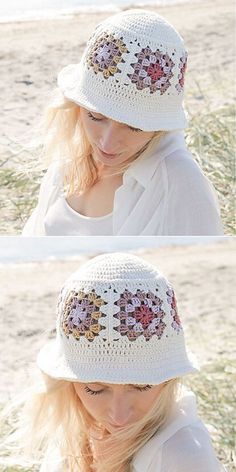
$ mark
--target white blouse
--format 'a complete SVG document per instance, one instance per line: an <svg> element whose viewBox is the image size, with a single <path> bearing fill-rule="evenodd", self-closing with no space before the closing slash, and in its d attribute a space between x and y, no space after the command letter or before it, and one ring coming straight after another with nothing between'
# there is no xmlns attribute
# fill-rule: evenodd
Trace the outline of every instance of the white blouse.
<svg viewBox="0 0 236 472"><path fill-rule="evenodd" d="M222 235L223 231L217 199L213 187L187 149L183 131L172 131L164 135L156 147L152 147L149 152L135 160L123 174L123 183L115 192L112 216L113 235ZM33 236L46 235L45 221L49 210L61 196L63 191L63 182L62 171L59 163L55 161L50 166L43 179L40 190L38 204L25 226L23 232L23 236ZM67 234L80 235L79 222L79 216L75 227L68 227L68 219L62 220L61 215L54 214L54 230L50 234ZM91 226L87 229L83 225L83 234L96 235L96 225L92 228L95 232L91 233Z"/></svg>
<svg viewBox="0 0 236 472"><path fill-rule="evenodd" d="M45 228L45 235L78 235L113 235L113 217L112 213L101 217L89 217L82 215L71 208L67 202L65 197L62 193L55 201L49 208L49 209L45 216L44 226Z"/></svg>
<svg viewBox="0 0 236 472"><path fill-rule="evenodd" d="M176 404L174 410L165 427L152 437L135 455L132 462L132 472L222 472L227 470L224 467L218 460L213 449L209 433L204 425L197 415L196 399L193 392L186 392ZM39 472L61 472L63 471L58 450L51 447L46 455Z"/></svg>

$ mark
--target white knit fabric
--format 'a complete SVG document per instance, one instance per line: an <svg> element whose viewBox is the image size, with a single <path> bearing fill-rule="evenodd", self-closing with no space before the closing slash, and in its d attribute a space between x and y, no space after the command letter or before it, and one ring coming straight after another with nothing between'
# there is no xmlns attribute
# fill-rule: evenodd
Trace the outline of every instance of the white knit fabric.
<svg viewBox="0 0 236 472"><path fill-rule="evenodd" d="M70 277L62 289L58 305L57 338L43 347L38 356L38 364L41 369L52 377L84 382L95 381L124 384L129 383L158 384L164 381L196 370L186 354L183 330L178 314L174 293L169 283L157 269L136 256L123 253L113 253L99 256L91 260Z"/></svg>
<svg viewBox="0 0 236 472"><path fill-rule="evenodd" d="M112 119L146 131L183 129L187 126L186 112L183 107L184 82L187 60L187 54L182 38L170 23L155 12L141 9L131 9L114 15L106 19L98 25L88 42L79 64L71 64L62 69L58 76L58 85L66 97L89 110L98 112Z"/></svg>

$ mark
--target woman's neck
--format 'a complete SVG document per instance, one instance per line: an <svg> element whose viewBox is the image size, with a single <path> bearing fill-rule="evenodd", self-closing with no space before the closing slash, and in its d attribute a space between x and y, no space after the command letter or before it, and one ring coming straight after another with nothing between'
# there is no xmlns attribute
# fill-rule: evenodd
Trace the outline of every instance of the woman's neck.
<svg viewBox="0 0 236 472"><path fill-rule="evenodd" d="M102 180L106 178L116 177L118 176L122 176L123 173L118 171L119 170L103 165L102 163L102 165L98 167L98 180Z"/></svg>

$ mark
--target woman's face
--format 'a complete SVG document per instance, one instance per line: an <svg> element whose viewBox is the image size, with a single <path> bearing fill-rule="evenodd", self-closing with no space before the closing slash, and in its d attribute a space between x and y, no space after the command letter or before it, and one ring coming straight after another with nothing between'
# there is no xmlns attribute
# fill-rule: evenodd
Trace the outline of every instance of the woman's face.
<svg viewBox="0 0 236 472"><path fill-rule="evenodd" d="M128 425L141 419L150 409L154 403L162 388L163 384L155 386L147 385L119 385L99 383L85 383L75 382L74 387L77 394L88 413L110 433L111 433L122 427L128 426Z"/></svg>
<svg viewBox="0 0 236 472"><path fill-rule="evenodd" d="M80 112L80 118L87 137L92 147L94 159L105 166L113 168L124 163L132 156L146 145L156 133L143 131L115 121L100 114L93 112L81 107Z"/></svg>

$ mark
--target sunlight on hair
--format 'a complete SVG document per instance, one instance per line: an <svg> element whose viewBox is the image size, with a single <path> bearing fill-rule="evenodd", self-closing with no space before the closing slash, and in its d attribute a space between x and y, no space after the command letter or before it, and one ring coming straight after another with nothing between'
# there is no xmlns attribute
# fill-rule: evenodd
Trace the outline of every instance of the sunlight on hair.
<svg viewBox="0 0 236 472"><path fill-rule="evenodd" d="M57 453L63 459L65 472L75 472L81 469L85 472L91 472L94 466L93 447L91 443L91 430L101 432L102 444L104 455L99 456L99 460L96 464L96 472L109 472L114 469L121 472L128 472L134 455L155 433L163 427L170 415L175 402L180 394L181 388L181 381L177 378L165 382L156 402L148 413L140 420L112 434L103 434L103 429L87 412L76 393L72 382L53 379L43 373L44 387L36 387L22 396L20 401L15 402L2 412L1 419L2 430L7 428L3 425L9 421L9 411L13 419L11 428L1 443L1 451L0 464L6 466L18 466L27 467L41 464L43 458L52 447L57 449Z"/></svg>
<svg viewBox="0 0 236 472"><path fill-rule="evenodd" d="M44 137L44 149L43 153L47 163L55 159L59 159L62 161L64 176L64 184L67 196L77 193L82 194L96 183L99 179L99 170L97 165L91 154L91 147L80 121L80 106L66 98L59 89L55 89L52 94L52 98L44 113L44 118L42 124L42 129ZM119 166L119 168L111 175L116 175L125 172L133 161L142 156L147 156L152 148L157 145L162 136L166 134L166 131L156 131L153 138L140 150Z"/></svg>

